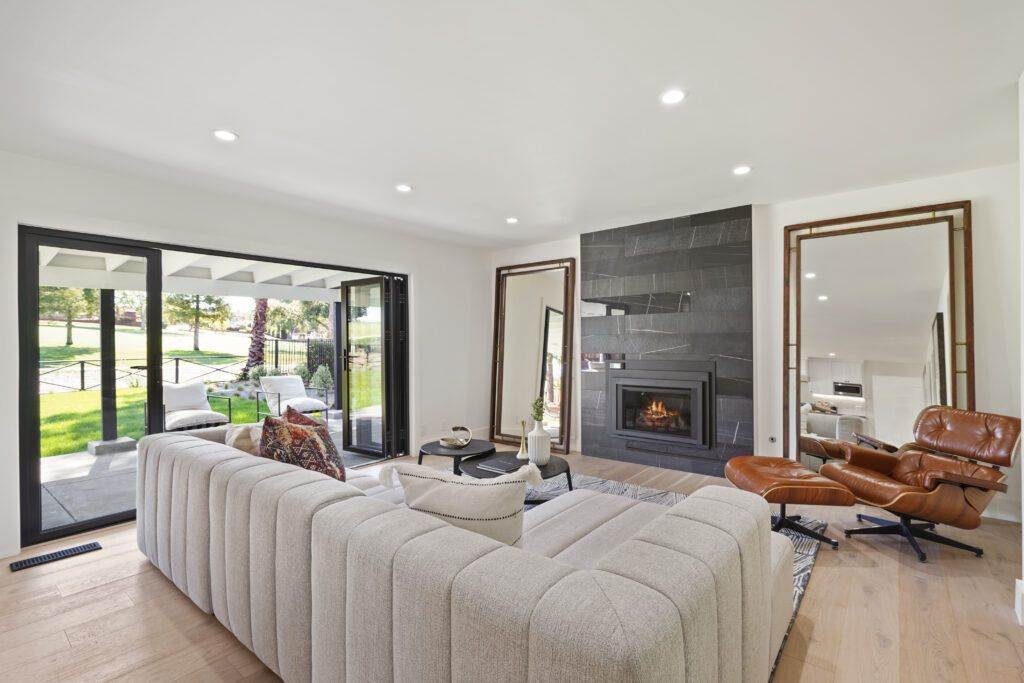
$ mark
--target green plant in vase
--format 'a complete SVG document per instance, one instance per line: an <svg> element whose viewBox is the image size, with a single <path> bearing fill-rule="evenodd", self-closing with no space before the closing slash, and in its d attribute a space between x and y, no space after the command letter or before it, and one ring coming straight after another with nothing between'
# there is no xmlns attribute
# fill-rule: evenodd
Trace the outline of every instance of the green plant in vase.
<svg viewBox="0 0 1024 683"><path fill-rule="evenodd" d="M533 401L531 405L531 415L534 421L534 429L527 435L528 452L530 461L539 466L543 466L547 464L550 458L550 435L544 430L543 423L544 405L542 397L538 396Z"/></svg>

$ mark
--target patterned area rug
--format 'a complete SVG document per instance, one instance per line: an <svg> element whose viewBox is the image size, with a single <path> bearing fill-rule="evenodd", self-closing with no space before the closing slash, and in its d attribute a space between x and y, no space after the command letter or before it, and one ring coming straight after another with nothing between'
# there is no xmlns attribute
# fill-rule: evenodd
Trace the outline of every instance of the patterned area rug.
<svg viewBox="0 0 1024 683"><path fill-rule="evenodd" d="M574 488L592 490L641 500L666 506L671 506L685 498L684 494L659 490L622 482L607 480L593 476L573 474ZM794 588L793 619L796 614L804 595L820 546L819 542L787 529L781 532L793 542L795 551L793 580ZM544 482L540 487L528 489L527 500L549 500L567 492L568 486L564 477L558 477ZM804 517L801 523L816 531L823 533L827 526L825 522ZM786 640L793 623L792 618L786 634ZM784 639L780 653L786 644Z"/></svg>

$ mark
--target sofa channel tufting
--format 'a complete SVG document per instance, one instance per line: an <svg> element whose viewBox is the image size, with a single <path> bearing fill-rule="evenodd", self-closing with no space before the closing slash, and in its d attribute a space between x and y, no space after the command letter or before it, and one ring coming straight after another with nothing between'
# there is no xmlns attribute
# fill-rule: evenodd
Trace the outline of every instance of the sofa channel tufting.
<svg viewBox="0 0 1024 683"><path fill-rule="evenodd" d="M587 490L568 493L526 512L524 548L511 547L401 506L401 491L380 486L375 478L351 471L347 484L294 466L257 457L224 445L224 426L195 432L158 434L141 439L138 454L138 544L144 555L202 610L213 615L284 681L464 681L589 680L767 681L791 618L793 598L793 546L787 538L770 530L769 505L753 494L717 485L703 488L671 508Z"/></svg>

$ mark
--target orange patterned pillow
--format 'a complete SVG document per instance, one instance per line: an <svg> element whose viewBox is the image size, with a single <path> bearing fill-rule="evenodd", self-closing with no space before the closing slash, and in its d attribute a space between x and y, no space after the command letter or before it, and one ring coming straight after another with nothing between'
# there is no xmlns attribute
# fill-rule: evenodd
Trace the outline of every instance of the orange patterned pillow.
<svg viewBox="0 0 1024 683"><path fill-rule="evenodd" d="M345 472L343 463L326 427L318 423L314 426L290 423L286 420L269 416L264 419L260 448L260 456L295 465L313 471L322 473L341 481L345 481Z"/></svg>
<svg viewBox="0 0 1024 683"><path fill-rule="evenodd" d="M318 426L324 426L324 423L296 410L290 406L286 408L283 418L290 423L313 427Z"/></svg>

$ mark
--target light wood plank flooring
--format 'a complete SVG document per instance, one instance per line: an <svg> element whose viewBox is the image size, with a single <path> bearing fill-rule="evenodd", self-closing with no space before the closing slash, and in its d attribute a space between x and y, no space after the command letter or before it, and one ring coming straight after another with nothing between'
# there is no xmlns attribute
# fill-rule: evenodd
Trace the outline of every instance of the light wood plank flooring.
<svg viewBox="0 0 1024 683"><path fill-rule="evenodd" d="M892 537L843 539L838 552L823 548L776 674L775 681L1018 681L1024 679L1024 629L1016 625L1012 609L1014 580L1020 571L1021 526L988 520L975 532L947 532L986 549L984 558L927 543L928 564L919 564L905 544ZM28 549L19 558L91 540L100 540L104 550L16 573L0 571L0 681L107 680L273 680L275 676L211 617L202 613L135 548L135 524L127 524ZM575 455L570 457L574 472L689 494L703 485L727 483L720 479ZM794 511L829 521L831 534L838 535L860 509L808 508ZM428 458L425 462L439 468L451 467L448 459Z"/></svg>

